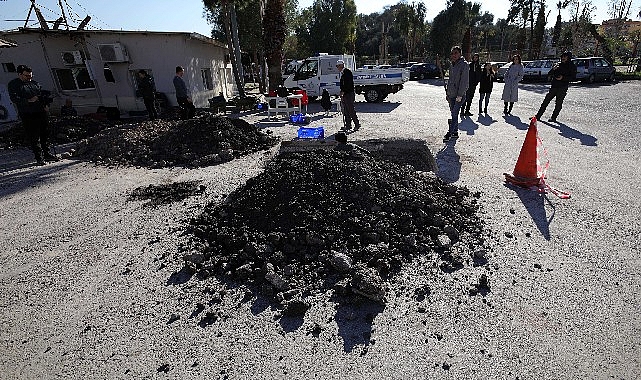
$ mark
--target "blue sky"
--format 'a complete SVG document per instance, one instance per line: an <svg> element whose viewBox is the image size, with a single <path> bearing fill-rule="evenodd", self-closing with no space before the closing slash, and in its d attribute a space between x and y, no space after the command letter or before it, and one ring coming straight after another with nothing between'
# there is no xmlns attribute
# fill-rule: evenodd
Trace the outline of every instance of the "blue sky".
<svg viewBox="0 0 641 380"><path fill-rule="evenodd" d="M203 17L202 0L137 0L131 1L79 0L63 0L68 17L77 20L70 23L76 25L88 14L92 16L88 29L140 30L197 32L208 36L210 28ZM31 3L29 0L0 0L0 30L22 27L25 23L4 20L25 20ZM397 4L398 0L356 0L357 12L368 14L382 10L385 5ZM505 18L509 0L482 0L482 11L487 11L495 15L495 18ZM55 20L60 14L58 0L37 0L43 14L47 20ZM425 0L429 21L445 7L445 0ZM607 18L607 0L592 0L597 9L594 21L599 22ZM633 0L633 15L638 14L641 0ZM299 0L300 7L309 7L314 0ZM552 10L552 18L556 13L553 0L547 0L548 5ZM32 14L30 26L37 26L35 15Z"/></svg>

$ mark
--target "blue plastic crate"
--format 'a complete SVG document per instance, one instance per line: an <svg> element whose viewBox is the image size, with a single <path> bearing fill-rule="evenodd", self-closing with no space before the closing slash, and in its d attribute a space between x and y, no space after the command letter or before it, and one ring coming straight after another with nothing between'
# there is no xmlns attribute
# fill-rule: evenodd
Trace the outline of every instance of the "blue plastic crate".
<svg viewBox="0 0 641 380"><path fill-rule="evenodd" d="M304 114L300 113L298 114L294 114L289 117L289 121L294 124L309 124L310 120L308 116Z"/></svg>
<svg viewBox="0 0 641 380"><path fill-rule="evenodd" d="M324 127L320 126L321 127L300 127L298 130L298 138L303 139L324 139Z"/></svg>

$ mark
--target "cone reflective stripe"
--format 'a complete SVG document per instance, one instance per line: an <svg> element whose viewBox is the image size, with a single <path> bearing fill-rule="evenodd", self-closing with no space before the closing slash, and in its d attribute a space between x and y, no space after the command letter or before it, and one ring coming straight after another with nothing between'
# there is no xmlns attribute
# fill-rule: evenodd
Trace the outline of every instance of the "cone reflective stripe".
<svg viewBox="0 0 641 380"><path fill-rule="evenodd" d="M517 186L529 188L542 193L551 192L560 198L565 199L570 198L570 194L554 188L545 183L545 179L549 165L549 161L547 157L547 151L543 146L542 141L538 135L537 124L537 120L534 116L531 120L523 145L512 174L504 173L506 182L510 183Z"/></svg>

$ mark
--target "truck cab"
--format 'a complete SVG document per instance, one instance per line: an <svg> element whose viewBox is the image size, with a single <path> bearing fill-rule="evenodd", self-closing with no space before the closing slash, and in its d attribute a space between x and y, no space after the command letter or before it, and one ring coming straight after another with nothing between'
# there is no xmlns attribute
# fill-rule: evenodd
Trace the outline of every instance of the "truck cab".
<svg viewBox="0 0 641 380"><path fill-rule="evenodd" d="M327 89L330 95L338 95L340 92L340 81L339 72L336 66L336 62L340 59L344 61L346 67L353 71L354 69L354 55L333 55L321 54L321 55L310 57L304 60L297 71L286 78L284 84L288 88L299 88L305 90L310 97L320 97L323 89Z"/></svg>

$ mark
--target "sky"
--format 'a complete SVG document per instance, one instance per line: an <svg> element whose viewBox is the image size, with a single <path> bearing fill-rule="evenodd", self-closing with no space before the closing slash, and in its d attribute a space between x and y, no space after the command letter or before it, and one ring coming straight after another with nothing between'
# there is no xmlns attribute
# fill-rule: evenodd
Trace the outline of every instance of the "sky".
<svg viewBox="0 0 641 380"><path fill-rule="evenodd" d="M86 29L137 30L195 32L210 36L210 27L203 16L202 0L136 0L132 1L114 0L35 0L46 20L54 20L60 16L59 1L62 3L72 26L77 26L86 15L93 17ZM30 0L0 0L0 30L14 29L23 26L31 4ZM396 4L399 0L355 0L358 13L369 14L382 11L384 6ZM493 13L496 19L506 17L509 4L509 0L489 0L485 1L475 0L482 3L481 11ZM432 20L445 6L445 0L423 0L426 5L428 22ZM609 18L607 14L608 0L593 0L596 10L593 20L596 23ZM631 19L636 20L641 0L633 0ZM552 11L551 18L556 15L555 0L547 0L547 5ZM299 0L299 7L310 7L314 0ZM28 26L37 27L36 16L32 14ZM567 21L568 15L562 13L562 17ZM23 20L21 21L5 21L7 20ZM409 4L415 0L408 0Z"/></svg>

